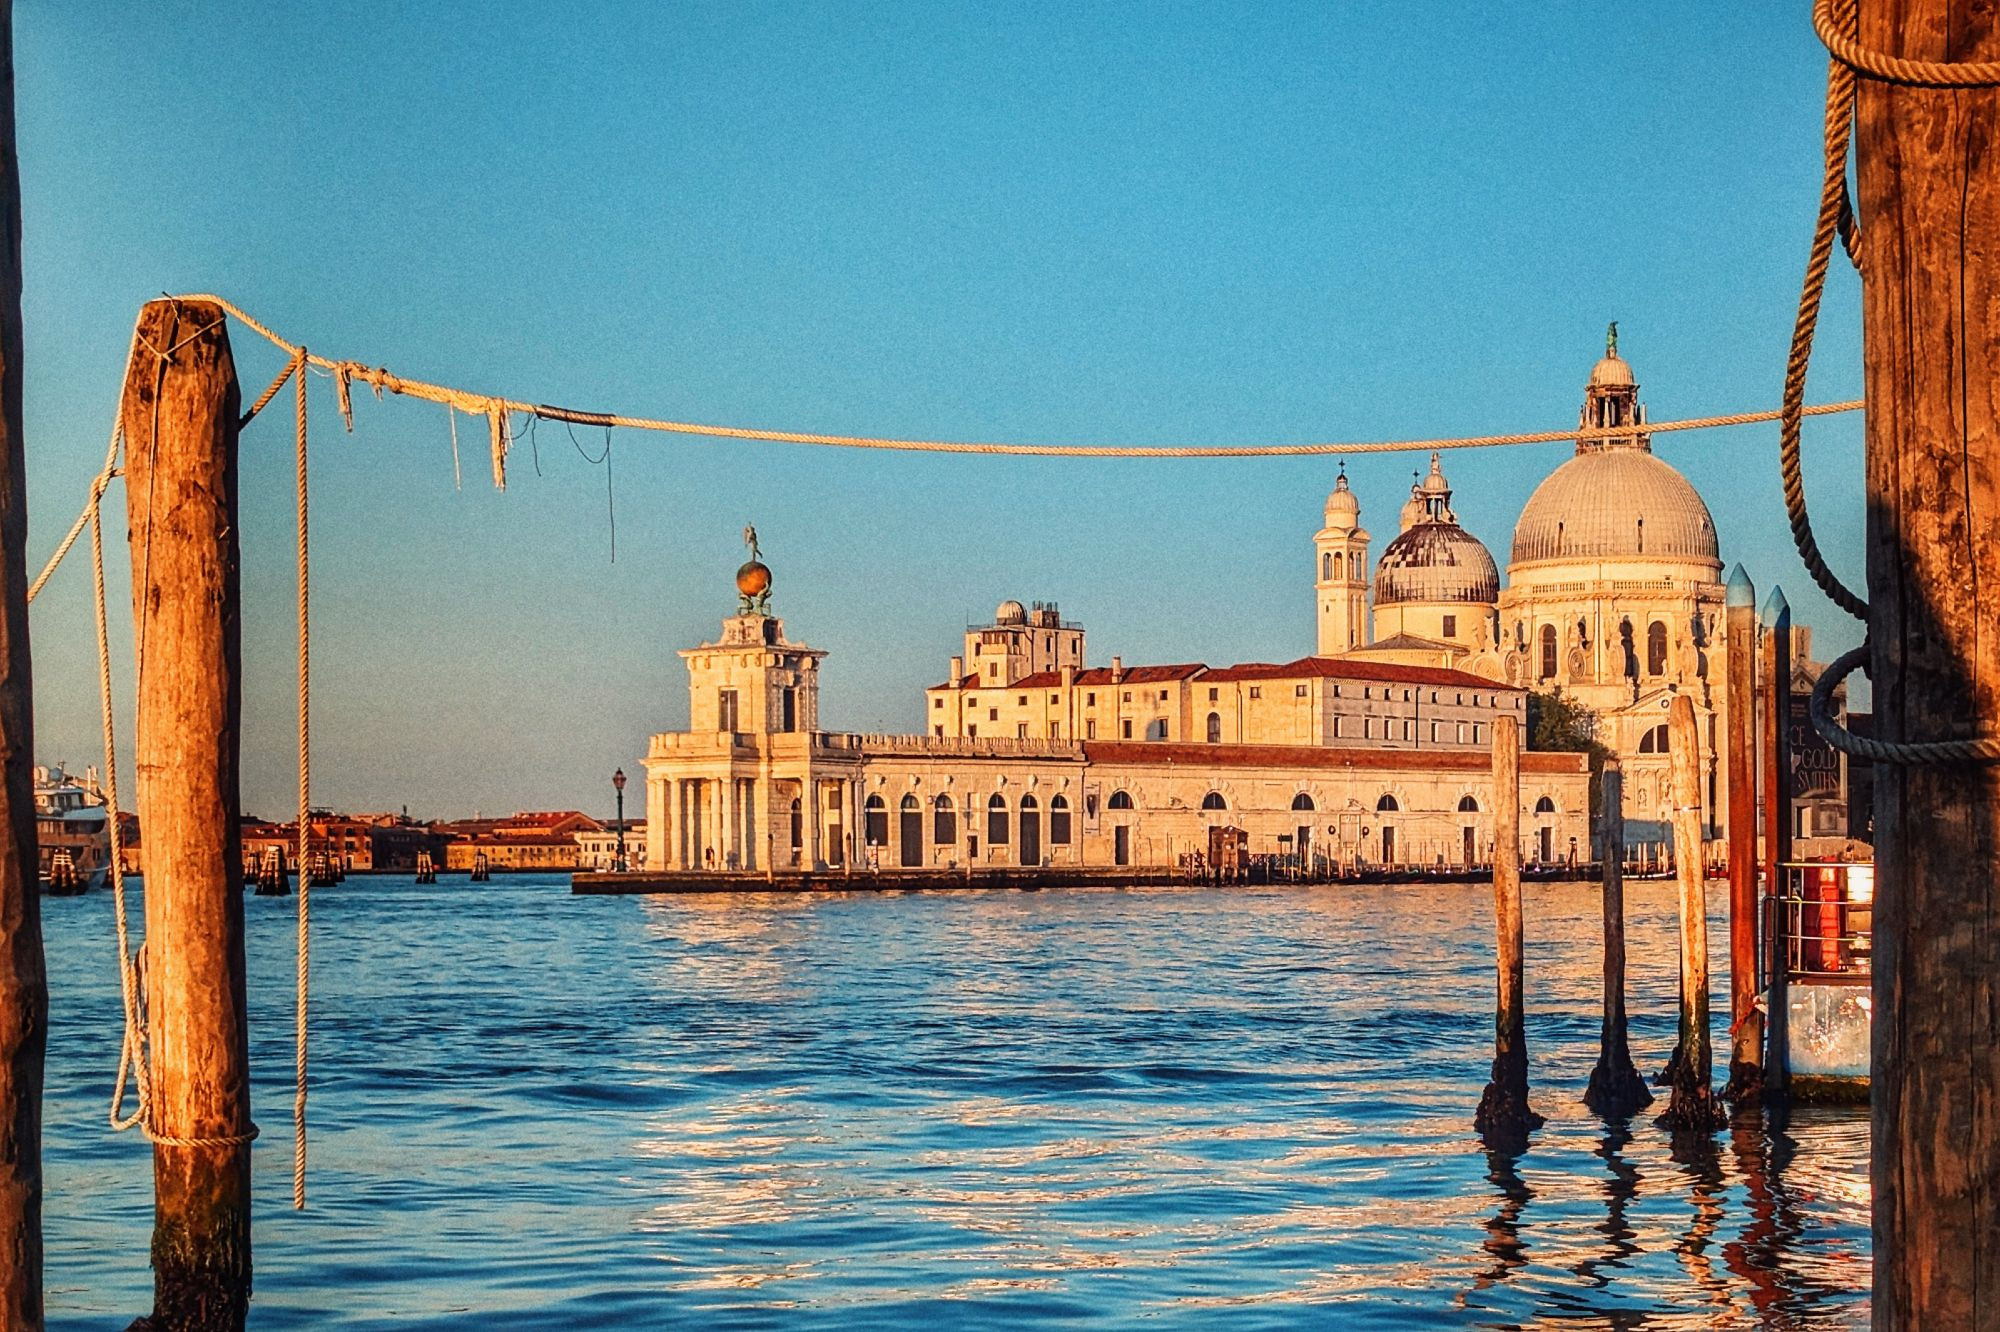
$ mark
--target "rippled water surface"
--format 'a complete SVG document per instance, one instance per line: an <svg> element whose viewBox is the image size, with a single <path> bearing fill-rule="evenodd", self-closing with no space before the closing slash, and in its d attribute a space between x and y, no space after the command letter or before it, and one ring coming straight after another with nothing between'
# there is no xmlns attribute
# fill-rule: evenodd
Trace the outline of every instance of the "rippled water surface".
<svg viewBox="0 0 2000 1332"><path fill-rule="evenodd" d="M291 900L248 899L256 1113L256 1328L1014 1326L1064 1320L1208 1327L1849 1327L1867 1323L1866 1113L1803 1111L1675 1148L1648 1116L1607 1127L1578 1103L1597 1046L1597 898L1592 888L1528 887L1528 1018L1535 1105L1550 1121L1519 1159L1487 1155L1469 1130L1491 1053L1491 909L1483 886L573 899L560 879L513 878L487 885L362 878L314 894L315 1060L310 1210L289 1210ZM109 893L45 904L52 997L47 1126L50 1326L115 1329L149 1306L150 1154L103 1124L118 1035ZM1671 1044L1673 899L1665 886L1632 890L1634 1054L1651 1073Z"/></svg>

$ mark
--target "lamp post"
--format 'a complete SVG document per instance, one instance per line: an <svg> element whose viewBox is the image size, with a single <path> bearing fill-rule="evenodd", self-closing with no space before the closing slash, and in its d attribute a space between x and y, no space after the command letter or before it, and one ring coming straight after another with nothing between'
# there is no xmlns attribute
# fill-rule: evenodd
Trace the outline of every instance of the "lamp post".
<svg viewBox="0 0 2000 1332"><path fill-rule="evenodd" d="M612 782L616 795L617 812L615 868L622 873L626 867L625 844L625 823L623 813L623 794L627 779L621 767L614 772Z"/></svg>

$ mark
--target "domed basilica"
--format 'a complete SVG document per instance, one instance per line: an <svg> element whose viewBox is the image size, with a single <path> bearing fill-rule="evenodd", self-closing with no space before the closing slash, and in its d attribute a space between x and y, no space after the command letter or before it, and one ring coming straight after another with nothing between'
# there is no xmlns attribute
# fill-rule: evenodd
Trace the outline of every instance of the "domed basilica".
<svg viewBox="0 0 2000 1332"><path fill-rule="evenodd" d="M1344 472L1326 502L1325 525L1315 538L1319 654L1464 670L1514 687L1561 693L1597 713L1600 741L1619 755L1627 772L1627 820L1633 837L1663 837L1667 819L1667 714L1676 692L1691 696L1701 731L1707 817L1712 825L1722 798L1715 743L1724 730L1722 569L1714 523L1704 501L1684 476L1653 452L1631 365L1618 354L1614 324L1604 357L1591 369L1579 422L1581 429L1630 432L1578 440L1576 452L1538 485L1515 524L1504 589L1488 548L1459 525L1437 454L1401 509L1399 532L1372 568L1373 633L1368 536Z"/></svg>

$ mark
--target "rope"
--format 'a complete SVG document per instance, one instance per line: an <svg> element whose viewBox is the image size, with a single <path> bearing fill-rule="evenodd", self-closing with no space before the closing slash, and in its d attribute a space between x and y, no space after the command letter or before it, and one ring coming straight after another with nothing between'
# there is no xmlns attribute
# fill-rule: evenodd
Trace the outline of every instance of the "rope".
<svg viewBox="0 0 2000 1332"><path fill-rule="evenodd" d="M307 858L311 781L310 754L310 596L307 377L304 371L307 353L302 347L297 354L295 463L296 475L298 662L298 800L299 864L297 908L295 1029L295 1073L293 1167L293 1208L304 1209L307 1150L306 1119L308 1067L309 949L311 876ZM344 378L340 395L343 416L351 421Z"/></svg>
<svg viewBox="0 0 2000 1332"><path fill-rule="evenodd" d="M2000 85L2000 62L1949 62L1912 60L1867 48L1852 33L1854 13L1853 0L1816 0L1812 17L1814 30L1838 64L1881 81L1909 86L1937 88L1973 88Z"/></svg>
<svg viewBox="0 0 2000 1332"><path fill-rule="evenodd" d="M1795 546L1813 581L1832 602L1858 619L1867 619L1867 602L1851 591L1826 563L1813 533L1804 492L1801 452L1805 383L1834 242L1852 237L1852 212L1847 192L1846 165L1854 108L1856 82L1853 70L1837 59L1830 61L1825 115L1824 166L1820 202L1793 334L1781 398L1780 431L1780 466L1785 505ZM1815 12L1815 26L1833 0L1820 0ZM1839 0L1850 19L1853 0Z"/></svg>
<svg viewBox="0 0 2000 1332"><path fill-rule="evenodd" d="M1867 642L1835 659L1821 674L1810 696L1808 711L1814 730L1827 742L1844 753L1882 763L1900 765L1982 763L2000 761L2000 736L1985 736L1968 739L1918 742L1895 742L1860 736L1841 726L1832 716L1831 702L1834 689L1858 668L1867 664L1872 646Z"/></svg>
<svg viewBox="0 0 2000 1332"><path fill-rule="evenodd" d="M1419 440L1290 444L1213 445L1089 446L889 438L715 425L565 408L404 378L382 368L308 354L226 299L211 293L177 298L214 303L247 328L295 358L303 356L308 364L367 384L379 394L387 392L444 405L452 411L487 417L495 488L505 488L506 458L512 442L506 422L510 413L574 424L625 428L704 437L879 450L967 454L1096 458L1198 458L1337 455L1440 450L1628 438L1635 432L1631 427L1557 430ZM1656 434L1778 421L1781 411L1756 411L1646 424L1643 431ZM1864 404L1857 400L1801 407L1800 414L1816 416L1860 410Z"/></svg>

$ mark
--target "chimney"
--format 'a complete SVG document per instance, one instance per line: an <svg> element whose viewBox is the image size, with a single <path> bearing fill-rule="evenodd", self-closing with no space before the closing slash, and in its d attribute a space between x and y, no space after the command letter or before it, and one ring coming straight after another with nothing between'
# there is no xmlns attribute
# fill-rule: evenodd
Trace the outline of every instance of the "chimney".
<svg viewBox="0 0 2000 1332"><path fill-rule="evenodd" d="M950 660L950 670L949 683L954 687L959 686L964 677L964 659L960 656L953 656Z"/></svg>
<svg viewBox="0 0 2000 1332"><path fill-rule="evenodd" d="M1112 683L1116 684L1123 681L1122 656L1114 655L1111 660Z"/></svg>

